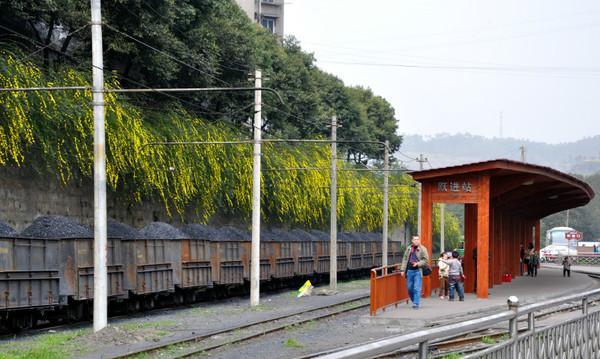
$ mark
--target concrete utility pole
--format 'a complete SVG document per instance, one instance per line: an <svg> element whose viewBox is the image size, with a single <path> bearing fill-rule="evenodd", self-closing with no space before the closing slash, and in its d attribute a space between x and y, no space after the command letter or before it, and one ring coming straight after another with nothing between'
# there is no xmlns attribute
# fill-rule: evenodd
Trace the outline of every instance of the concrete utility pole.
<svg viewBox="0 0 600 359"><path fill-rule="evenodd" d="M526 149L524 145L523 145L519 147L521 154L521 162L526 162Z"/></svg>
<svg viewBox="0 0 600 359"><path fill-rule="evenodd" d="M262 95L261 90L255 90L255 111L253 133L254 133L253 156L253 180L252 184L253 188L252 203L252 236L251 253L250 290L250 302L251 306L256 306L259 304L260 290L260 239L261 199L261 158L262 112ZM262 84L262 75L260 70L255 70L255 88L261 88Z"/></svg>
<svg viewBox="0 0 600 359"><path fill-rule="evenodd" d="M422 187L421 183L418 183L419 192L418 197L418 222L417 235L420 236L421 234L421 217L422 209L421 205L422 197ZM418 159L417 160L419 163L419 168L421 172L423 169L423 165L426 161L427 163L427 158L423 158L423 154L420 154Z"/></svg>
<svg viewBox="0 0 600 359"><path fill-rule="evenodd" d="M570 214L569 209L567 209L566 216L566 227L569 227L569 220Z"/></svg>
<svg viewBox="0 0 600 359"><path fill-rule="evenodd" d="M440 251L442 254L445 250L445 203L440 203Z"/></svg>
<svg viewBox="0 0 600 359"><path fill-rule="evenodd" d="M92 91L93 97L94 133L94 288L93 323L94 333L106 327L107 323L107 268L106 264L107 230L106 185L105 140L105 114L103 90L103 65L101 0L91 0L91 19L93 79L93 86Z"/></svg>
<svg viewBox="0 0 600 359"><path fill-rule="evenodd" d="M384 147L384 173L383 196L383 204L382 237L382 266L388 266L388 207L389 185L389 141L386 140Z"/></svg>
<svg viewBox="0 0 600 359"><path fill-rule="evenodd" d="M330 202L331 206L330 211L330 288L333 292L337 290L337 142L337 120L336 116L332 116L331 123L331 166L330 177L331 175Z"/></svg>

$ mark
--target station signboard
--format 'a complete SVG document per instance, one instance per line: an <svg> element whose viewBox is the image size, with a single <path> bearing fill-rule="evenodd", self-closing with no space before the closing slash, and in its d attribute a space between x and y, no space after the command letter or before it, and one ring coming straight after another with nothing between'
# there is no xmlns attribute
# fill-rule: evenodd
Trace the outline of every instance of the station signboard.
<svg viewBox="0 0 600 359"><path fill-rule="evenodd" d="M568 231L570 232L565 232L565 238L568 240L575 240L579 241L579 240L583 239L583 233L578 231Z"/></svg>

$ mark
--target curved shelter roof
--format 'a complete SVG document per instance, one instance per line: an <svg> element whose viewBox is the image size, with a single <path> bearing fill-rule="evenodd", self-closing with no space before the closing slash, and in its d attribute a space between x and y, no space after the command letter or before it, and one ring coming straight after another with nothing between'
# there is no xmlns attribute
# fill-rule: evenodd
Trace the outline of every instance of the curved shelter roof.
<svg viewBox="0 0 600 359"><path fill-rule="evenodd" d="M486 174L490 175L490 206L510 211L512 214L526 218L538 219L560 211L585 205L593 199L595 194L591 187L580 179L548 167L536 165L505 159L487 161L434 169L412 172L411 175L415 180L423 183L428 182L434 182L450 178L461 178Z"/></svg>

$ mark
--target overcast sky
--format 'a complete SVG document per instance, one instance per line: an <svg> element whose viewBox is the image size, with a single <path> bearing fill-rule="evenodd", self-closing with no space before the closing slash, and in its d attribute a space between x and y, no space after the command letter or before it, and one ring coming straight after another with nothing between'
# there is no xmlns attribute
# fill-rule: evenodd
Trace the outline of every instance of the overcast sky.
<svg viewBox="0 0 600 359"><path fill-rule="evenodd" d="M319 67L338 76L348 84L370 87L394 106L401 134L426 134L466 132L489 137L500 136L500 116L503 116L503 136L555 143L573 141L600 133L600 1L594 0L479 0L475 1L377 0L286 0L285 33L299 38L305 50L315 53Z"/></svg>

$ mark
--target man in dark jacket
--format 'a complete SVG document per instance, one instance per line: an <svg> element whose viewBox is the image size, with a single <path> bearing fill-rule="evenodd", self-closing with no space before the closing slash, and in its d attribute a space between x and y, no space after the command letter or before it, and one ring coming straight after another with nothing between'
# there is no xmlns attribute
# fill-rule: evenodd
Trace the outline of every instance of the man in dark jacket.
<svg viewBox="0 0 600 359"><path fill-rule="evenodd" d="M422 288L422 268L429 263L429 257L426 248L422 245L419 236L412 236L412 245L407 248L403 257L401 267L401 275L406 277L406 281L409 297L413 304L413 309L418 309L420 305L420 300Z"/></svg>

